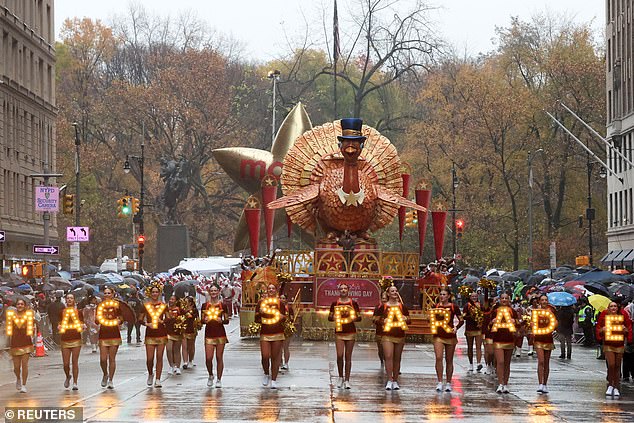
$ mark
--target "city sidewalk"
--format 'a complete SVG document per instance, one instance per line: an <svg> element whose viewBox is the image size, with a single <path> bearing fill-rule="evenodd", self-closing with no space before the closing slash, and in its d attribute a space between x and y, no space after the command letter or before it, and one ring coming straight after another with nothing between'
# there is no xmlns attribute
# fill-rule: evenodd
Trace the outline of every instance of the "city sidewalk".
<svg viewBox="0 0 634 423"><path fill-rule="evenodd" d="M84 406L84 418L90 422L130 422L263 421L324 422L405 422L462 420L489 422L543 422L556 421L579 422L634 422L634 384L623 384L621 400L605 398L605 363L595 358L595 350L575 346L571 360L552 359L548 395L537 395L536 357L513 358L509 395L500 395L493 392L497 384L492 377L481 374L468 374L464 338L459 336L452 393L437 393L432 345L408 344L404 350L400 391L384 391L385 379L379 365L374 343L357 343L353 359L352 391L339 390L330 385L337 380L334 343L294 340L291 346L290 370L280 372L278 391L262 387L258 340L241 340L238 335L238 320L233 318L228 329L230 342L225 352L225 371L222 390L206 388L207 373L205 369L202 336L198 337L195 369L183 371L181 376L164 376L163 389L147 388L144 347L123 345L118 355L115 390L100 388L101 373L97 355L84 348L80 361L79 391L65 390L62 385L64 379L59 351L52 351L48 357L31 359L28 394L17 394L10 364L5 356L0 369L0 405L5 406Z"/></svg>

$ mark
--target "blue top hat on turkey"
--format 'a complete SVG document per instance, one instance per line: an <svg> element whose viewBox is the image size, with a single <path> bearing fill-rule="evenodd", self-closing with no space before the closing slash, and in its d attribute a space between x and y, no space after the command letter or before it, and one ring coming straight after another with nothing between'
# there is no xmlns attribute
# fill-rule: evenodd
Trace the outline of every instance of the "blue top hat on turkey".
<svg viewBox="0 0 634 423"><path fill-rule="evenodd" d="M363 123L362 119L358 118L342 118L341 121L342 135L338 136L337 137L339 141L353 141L362 142L366 140L366 137L362 135L362 129Z"/></svg>

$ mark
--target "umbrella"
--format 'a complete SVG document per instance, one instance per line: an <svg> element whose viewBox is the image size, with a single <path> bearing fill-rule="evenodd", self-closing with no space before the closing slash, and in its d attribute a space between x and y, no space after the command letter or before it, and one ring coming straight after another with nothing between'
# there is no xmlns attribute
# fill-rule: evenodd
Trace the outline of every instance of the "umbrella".
<svg viewBox="0 0 634 423"><path fill-rule="evenodd" d="M123 279L123 283L129 285L130 287L135 286L133 287L138 287L139 283L139 281L135 278L130 277L126 277Z"/></svg>
<svg viewBox="0 0 634 423"><path fill-rule="evenodd" d="M22 293L27 292L32 292L32 288L29 284L25 283L22 284L16 287L16 290L22 292Z"/></svg>
<svg viewBox="0 0 634 423"><path fill-rule="evenodd" d="M598 294L606 296L607 296L611 295L607 287L601 283L597 282L589 282L584 285L584 288L594 294Z"/></svg>
<svg viewBox="0 0 634 423"><path fill-rule="evenodd" d="M590 282L600 282L605 283L615 281L620 281L628 279L622 275L616 275L610 272L596 269L582 274L576 277L575 280Z"/></svg>
<svg viewBox="0 0 634 423"><path fill-rule="evenodd" d="M634 285L628 284L617 284L619 285L614 285L609 288L609 292L611 293L613 297L623 297L629 301L634 300Z"/></svg>
<svg viewBox="0 0 634 423"><path fill-rule="evenodd" d="M583 286L577 285L577 286L565 288L565 292L571 293L576 298L578 299L587 294L588 292Z"/></svg>
<svg viewBox="0 0 634 423"><path fill-rule="evenodd" d="M598 295L596 294L588 297L588 300L591 305L599 312L605 310L608 306L611 301L610 299L602 295Z"/></svg>
<svg viewBox="0 0 634 423"><path fill-rule="evenodd" d="M551 292L547 294L549 303L554 306L569 306L573 305L577 303L577 299L571 294L567 292Z"/></svg>
<svg viewBox="0 0 634 423"><path fill-rule="evenodd" d="M71 289L72 285L70 281L61 277L49 277L49 282L54 285L59 289L64 289L62 290Z"/></svg>
<svg viewBox="0 0 634 423"><path fill-rule="evenodd" d="M568 288L569 287L574 287L585 286L586 282L582 281L574 280L570 281L568 281L564 283L564 287Z"/></svg>
<svg viewBox="0 0 634 423"><path fill-rule="evenodd" d="M63 278L67 280L71 280L72 278L72 276L70 272L66 271L58 271L56 276Z"/></svg>
<svg viewBox="0 0 634 423"><path fill-rule="evenodd" d="M199 282L194 280L187 280L185 281L181 281L175 284L173 288L173 294L178 298L183 298L188 294L194 297L196 296L195 285Z"/></svg>
<svg viewBox="0 0 634 423"><path fill-rule="evenodd" d="M517 270L519 271L509 272L505 273L502 277L505 281L514 282L521 280L526 282L529 278L530 276L530 272L526 270Z"/></svg>
<svg viewBox="0 0 634 423"><path fill-rule="evenodd" d="M628 270L624 269L617 269L612 271L613 274L622 275L628 275L631 273Z"/></svg>
<svg viewBox="0 0 634 423"><path fill-rule="evenodd" d="M115 285L120 283L123 282L124 277L116 273L99 273L94 275L95 278L99 278L104 280L109 284Z"/></svg>
<svg viewBox="0 0 634 423"><path fill-rule="evenodd" d="M565 277L576 273L570 269L564 267L560 270L558 269L557 271L553 272L553 278L556 279L561 279Z"/></svg>
<svg viewBox="0 0 634 423"><path fill-rule="evenodd" d="M178 268L173 271L173 275L180 275L191 276L192 274L192 272L190 270L182 268Z"/></svg>
<svg viewBox="0 0 634 423"><path fill-rule="evenodd" d="M554 279L548 278L544 278L538 285L541 287L554 285L558 282Z"/></svg>
<svg viewBox="0 0 634 423"><path fill-rule="evenodd" d="M542 280L546 279L547 275L537 273L537 274L532 275L528 278L527 283L527 285L539 285L539 284Z"/></svg>
<svg viewBox="0 0 634 423"><path fill-rule="evenodd" d="M56 291L58 288L53 284L49 282L45 283L44 283L37 286L37 288L39 291L46 292Z"/></svg>

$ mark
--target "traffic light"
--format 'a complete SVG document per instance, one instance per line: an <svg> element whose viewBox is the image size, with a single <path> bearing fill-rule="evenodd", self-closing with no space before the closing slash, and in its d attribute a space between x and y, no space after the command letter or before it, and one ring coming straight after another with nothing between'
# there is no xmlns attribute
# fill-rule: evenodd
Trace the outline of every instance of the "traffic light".
<svg viewBox="0 0 634 423"><path fill-rule="evenodd" d="M74 199L75 195L73 194L65 194L63 198L63 213L65 214L72 215L74 212Z"/></svg>
<svg viewBox="0 0 634 423"><path fill-rule="evenodd" d="M21 266L21 275L26 279L32 279L34 276L34 264L26 264Z"/></svg>
<svg viewBox="0 0 634 423"><path fill-rule="evenodd" d="M142 256L144 254L145 236L142 234L137 237L138 248L138 252L139 256Z"/></svg>
<svg viewBox="0 0 634 423"><path fill-rule="evenodd" d="M132 213L133 215L137 215L139 213L140 209L140 201L138 198L132 197L131 196L132 208Z"/></svg>
<svg viewBox="0 0 634 423"><path fill-rule="evenodd" d="M418 224L417 211L415 210L411 210L407 212L406 213L405 227L414 227Z"/></svg>
<svg viewBox="0 0 634 423"><path fill-rule="evenodd" d="M462 238L464 230L465 224L464 220L460 219L456 219L455 224L456 230L456 234L457 238Z"/></svg>
<svg viewBox="0 0 634 423"><path fill-rule="evenodd" d="M120 198L117 202L118 206L118 212L117 217L120 218L124 218L130 216L131 212L131 203L130 198L129 196L125 196Z"/></svg>

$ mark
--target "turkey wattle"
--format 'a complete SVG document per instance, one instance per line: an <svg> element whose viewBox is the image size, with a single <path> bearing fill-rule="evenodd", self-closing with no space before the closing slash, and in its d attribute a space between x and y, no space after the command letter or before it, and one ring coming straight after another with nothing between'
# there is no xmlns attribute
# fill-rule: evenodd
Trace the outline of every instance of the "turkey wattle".
<svg viewBox="0 0 634 423"><path fill-rule="evenodd" d="M423 207L402 197L401 164L394 146L375 129L362 125L361 119L344 119L316 127L299 137L285 158L281 177L283 197L268 204L269 209L285 208L292 221L309 232L316 233L317 223L331 238L340 235L345 231L360 237L367 238L367 231L375 231L391 222L401 205L423 211Z"/></svg>

